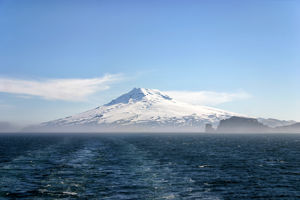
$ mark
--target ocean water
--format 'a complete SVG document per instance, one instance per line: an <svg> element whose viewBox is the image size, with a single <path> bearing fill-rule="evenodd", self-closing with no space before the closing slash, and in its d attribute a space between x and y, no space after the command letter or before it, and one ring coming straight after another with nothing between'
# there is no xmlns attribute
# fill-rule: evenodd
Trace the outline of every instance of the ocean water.
<svg viewBox="0 0 300 200"><path fill-rule="evenodd" d="M253 135L231 134L176 134L172 135L146 134L127 134L114 135L107 134L57 135L37 135L21 134L17 135L1 134L0 139L0 199L139 199L143 200L152 199L243 199L300 199L300 135L294 134L257 134Z"/></svg>

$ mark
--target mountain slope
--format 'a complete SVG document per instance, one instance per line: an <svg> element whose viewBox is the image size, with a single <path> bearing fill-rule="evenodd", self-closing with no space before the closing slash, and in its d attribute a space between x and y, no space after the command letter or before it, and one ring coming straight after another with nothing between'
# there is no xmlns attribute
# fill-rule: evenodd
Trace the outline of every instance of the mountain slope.
<svg viewBox="0 0 300 200"><path fill-rule="evenodd" d="M85 128L81 130L87 130L88 127L95 131L108 131L112 130L119 131L130 131L134 130L139 131L162 131L166 130L171 131L203 131L206 123L209 123L216 127L220 120L228 118L232 116L240 116L242 115L205 106L192 105L182 102L180 102L164 94L158 90L139 88L134 88L133 90L113 100L109 103L83 113L68 117L44 123L39 126L39 128L52 128L59 129L64 128L66 129L76 127L77 131L81 126Z"/></svg>
<svg viewBox="0 0 300 200"><path fill-rule="evenodd" d="M288 121L286 120L281 120L269 118L268 119L262 118L258 118L258 120L259 122L272 128L283 126L287 126L291 125L298 122L291 120Z"/></svg>

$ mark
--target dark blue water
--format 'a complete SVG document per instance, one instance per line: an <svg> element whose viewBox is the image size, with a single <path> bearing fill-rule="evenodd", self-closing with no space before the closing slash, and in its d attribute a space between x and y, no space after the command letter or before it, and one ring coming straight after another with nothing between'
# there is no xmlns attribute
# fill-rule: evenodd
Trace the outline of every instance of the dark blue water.
<svg viewBox="0 0 300 200"><path fill-rule="evenodd" d="M127 135L103 135L0 135L0 199L143 199L267 199L300 199L300 135L291 134L279 135L219 135L215 134L157 135Z"/></svg>

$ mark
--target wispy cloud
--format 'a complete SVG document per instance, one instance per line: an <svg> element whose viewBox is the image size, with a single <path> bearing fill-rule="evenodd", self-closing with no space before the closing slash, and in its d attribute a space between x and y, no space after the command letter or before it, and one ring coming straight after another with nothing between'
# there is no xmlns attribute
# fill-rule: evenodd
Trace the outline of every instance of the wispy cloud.
<svg viewBox="0 0 300 200"><path fill-rule="evenodd" d="M86 97L95 93L101 91L109 89L111 84L114 82L121 80L123 76L119 74L108 74L102 77L86 79L58 79L36 80L27 80L7 78L0 78L0 92L11 93L21 95L25 95L36 96L41 97L45 99L62 100L71 101L81 101L86 100Z"/></svg>
<svg viewBox="0 0 300 200"><path fill-rule="evenodd" d="M166 94L175 99L183 102L190 103L196 105L216 105L220 104L237 100L246 99L250 98L252 96L251 95L243 91L241 91L234 93L219 92L209 91L165 91Z"/></svg>

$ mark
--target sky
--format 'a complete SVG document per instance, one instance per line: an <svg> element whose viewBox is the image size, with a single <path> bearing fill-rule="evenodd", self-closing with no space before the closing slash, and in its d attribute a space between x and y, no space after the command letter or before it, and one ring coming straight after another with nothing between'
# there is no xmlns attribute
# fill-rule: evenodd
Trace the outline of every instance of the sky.
<svg viewBox="0 0 300 200"><path fill-rule="evenodd" d="M190 103L211 106L230 111L256 117L268 117L287 120L300 120L300 1L292 0L235 1L197 0L143 0L135 1L99 0L95 1L57 0L46 1L30 0L0 0L0 121L25 125L38 123L63 117L82 112L104 104L135 87L158 89Z"/></svg>

